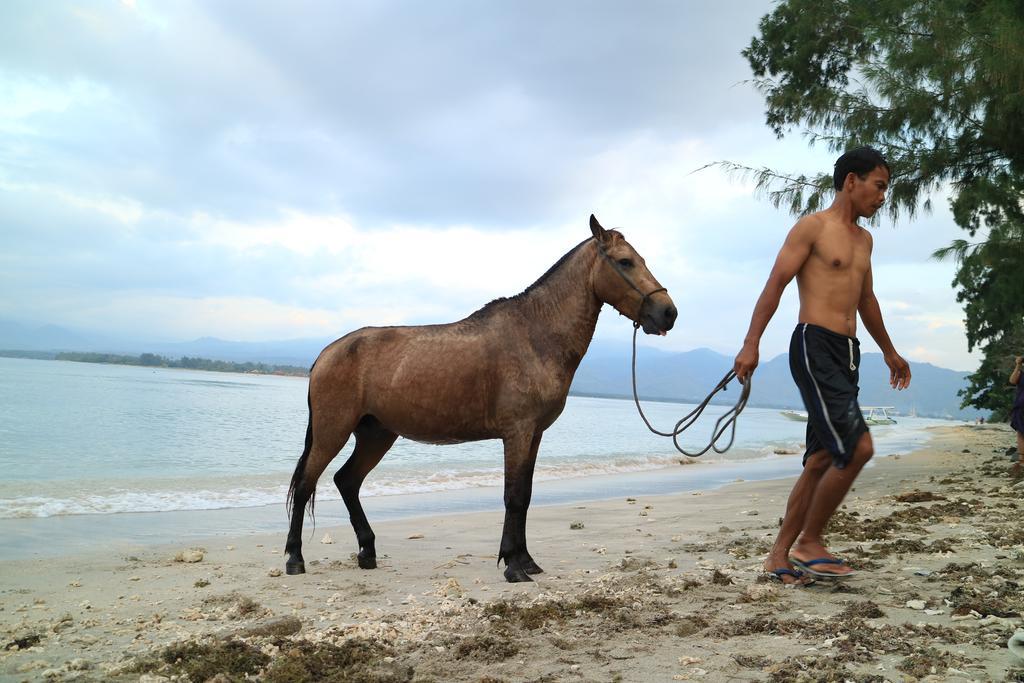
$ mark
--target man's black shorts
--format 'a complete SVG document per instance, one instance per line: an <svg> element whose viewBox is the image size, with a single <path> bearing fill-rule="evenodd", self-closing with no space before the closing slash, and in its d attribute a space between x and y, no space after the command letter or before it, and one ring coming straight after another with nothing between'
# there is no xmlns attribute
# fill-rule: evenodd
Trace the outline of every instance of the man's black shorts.
<svg viewBox="0 0 1024 683"><path fill-rule="evenodd" d="M858 441L868 430L857 401L859 375L860 353L858 340L812 324L800 323L792 335L789 356L791 372L799 389L808 413L808 422L804 465L812 453L825 449L832 455L834 465L840 469L848 464Z"/></svg>

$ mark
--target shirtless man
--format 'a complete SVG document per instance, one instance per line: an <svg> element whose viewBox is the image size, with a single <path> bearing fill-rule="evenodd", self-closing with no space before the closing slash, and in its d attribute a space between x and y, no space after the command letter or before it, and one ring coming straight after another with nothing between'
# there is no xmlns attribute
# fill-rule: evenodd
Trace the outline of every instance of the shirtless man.
<svg viewBox="0 0 1024 683"><path fill-rule="evenodd" d="M1018 475L1024 467L1024 382L1022 382L1022 366L1024 366L1024 357L1016 356L1014 363L1014 368L1009 378L1009 383L1016 387L1010 414L1010 425L1016 432L1017 450L1018 458L1011 470L1012 477Z"/></svg>
<svg viewBox="0 0 1024 683"><path fill-rule="evenodd" d="M908 386L912 375L908 364L895 350L884 326L878 302L873 292L871 266L872 238L869 232L856 224L858 219L874 216L883 203L891 175L887 164L879 152L866 146L849 151L836 160L834 174L835 198L829 209L801 218L789 233L754 309L748 332L733 367L740 381L744 383L757 366L759 340L777 308L784 289L796 276L800 300L799 322L792 337L789 355L791 370L809 414L803 471L789 496L784 521L763 567L787 585L811 583L813 576L840 577L851 574L854 570L833 556L823 544L822 532L864 465L873 456L873 443L857 402L860 354L856 331L857 313L882 351L890 372L890 385L898 390Z"/></svg>

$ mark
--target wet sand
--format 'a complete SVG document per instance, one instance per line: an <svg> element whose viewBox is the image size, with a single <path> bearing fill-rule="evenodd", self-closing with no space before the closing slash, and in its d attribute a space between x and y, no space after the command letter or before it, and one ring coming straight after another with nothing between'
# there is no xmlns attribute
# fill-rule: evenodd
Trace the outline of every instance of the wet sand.
<svg viewBox="0 0 1024 683"><path fill-rule="evenodd" d="M220 538L196 548L169 535L167 545L79 553L72 557L0 560L0 680L237 680L258 676L261 680L450 681L609 681L1024 680L1024 664L1005 648L1024 611L1024 484L1007 476L1013 433L1001 426L939 428L927 448L907 456L880 458L862 474L830 529L829 542L859 573L841 582L823 581L804 589L785 589L760 577L762 558L773 538L793 479L735 483L719 490L534 508L529 519L530 550L545 572L533 584L506 584L495 562L503 515L490 511L375 522L380 568L371 572L356 568L353 535L348 525L319 527L305 545L307 575L283 576L282 534Z"/></svg>

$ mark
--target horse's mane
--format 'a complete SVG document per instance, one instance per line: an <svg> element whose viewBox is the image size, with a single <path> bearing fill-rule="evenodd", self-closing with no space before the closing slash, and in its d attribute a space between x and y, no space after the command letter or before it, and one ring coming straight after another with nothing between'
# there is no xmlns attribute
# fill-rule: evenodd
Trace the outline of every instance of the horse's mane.
<svg viewBox="0 0 1024 683"><path fill-rule="evenodd" d="M534 282L521 292L511 297L501 297L493 300L465 318L465 322L477 322L487 319L494 313L496 309L505 305L513 305L521 300L530 293L541 286L573 256L585 245L594 238L588 237L574 247L565 254Z"/></svg>

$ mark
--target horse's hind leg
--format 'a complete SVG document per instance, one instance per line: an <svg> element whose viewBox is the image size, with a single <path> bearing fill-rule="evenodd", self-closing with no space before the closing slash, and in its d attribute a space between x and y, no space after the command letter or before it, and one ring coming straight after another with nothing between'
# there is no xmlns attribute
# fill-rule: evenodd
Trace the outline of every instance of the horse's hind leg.
<svg viewBox="0 0 1024 683"><path fill-rule="evenodd" d="M359 500L359 490L366 476L380 461L397 439L397 434L387 429L373 416L364 416L355 430L356 441L353 453L335 475L334 480L349 512L351 522L355 532L359 548L357 559L359 567L365 569L376 569L375 536L368 522Z"/></svg>
<svg viewBox="0 0 1024 683"><path fill-rule="evenodd" d="M499 554L499 563L503 558L507 564L504 574L508 582L521 582L532 581L529 575L543 572L528 552L526 544L526 518L532 494L532 478L542 432L531 435L511 437L504 440L505 452L505 501L506 512Z"/></svg>
<svg viewBox="0 0 1024 683"><path fill-rule="evenodd" d="M293 475L290 491L292 506L290 513L290 525L285 550L288 556L286 563L286 574L305 574L304 560L301 552L303 517L306 506L314 497L317 481L324 470L345 445L351 433L351 429L344 430L328 429L314 430L312 418L307 429L306 446Z"/></svg>

